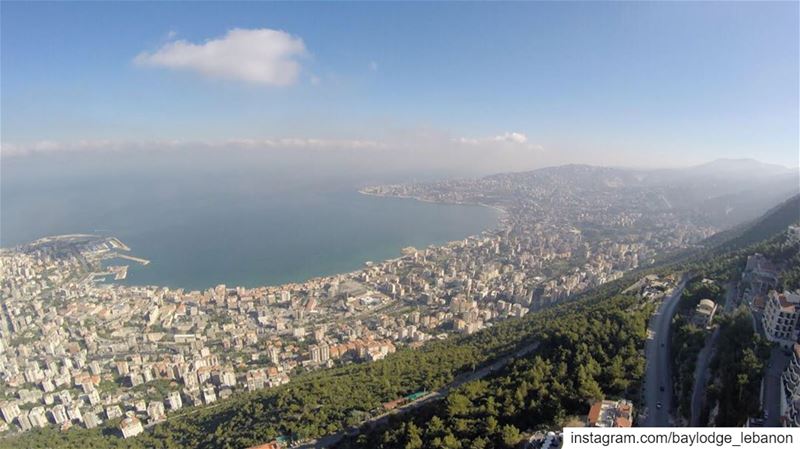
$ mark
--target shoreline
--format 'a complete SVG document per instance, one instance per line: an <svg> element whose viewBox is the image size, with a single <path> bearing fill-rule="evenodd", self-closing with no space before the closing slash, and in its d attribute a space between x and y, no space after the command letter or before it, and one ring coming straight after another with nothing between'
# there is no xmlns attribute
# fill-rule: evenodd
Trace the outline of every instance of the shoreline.
<svg viewBox="0 0 800 449"><path fill-rule="evenodd" d="M432 243L425 246L443 247L464 239L475 238L486 232L497 232L501 230L504 223L504 219L508 217L509 213L501 207L480 203L434 201L411 196L397 195L384 195L367 192L362 188L356 190L359 194L381 198L391 198L412 200L430 204L454 206L479 206L493 210L496 214L495 223L491 226L477 232L458 239L450 239L441 243ZM366 264L380 265L397 262L406 256L398 253L397 257L384 258L377 261L371 260L362 260L358 268L350 271L338 271L334 273L308 277L297 281L271 284L267 283L260 283L252 286L232 285L228 288L240 288L252 289L263 288L294 287L313 282L323 282L328 279L345 276L350 277L360 272L366 268ZM129 288L146 287L167 288L173 290L196 291L203 291L214 288L214 284L203 288L192 288L177 286L171 286L167 283L160 284L146 283L136 283L134 276L128 276L123 280L128 282L107 282L103 284ZM105 236L124 246L126 251L131 250L122 241L113 236ZM44 237L36 242L47 239L53 237ZM150 261L146 263L139 263L145 267ZM100 237L102 236L94 234L91 236ZM425 248L416 248L421 251ZM84 237L90 234L83 234Z"/></svg>
<svg viewBox="0 0 800 449"><path fill-rule="evenodd" d="M502 207L483 203L455 202L437 201L418 197L409 195L391 195L375 193L366 191L360 188L357 192L363 195L381 198L408 199L430 204L465 206L478 206L491 209L497 212L504 218L510 214Z"/></svg>

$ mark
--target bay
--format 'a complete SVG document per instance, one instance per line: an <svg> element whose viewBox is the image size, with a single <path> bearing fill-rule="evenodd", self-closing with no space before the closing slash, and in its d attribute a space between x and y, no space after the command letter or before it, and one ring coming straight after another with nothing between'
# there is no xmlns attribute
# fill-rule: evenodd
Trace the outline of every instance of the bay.
<svg viewBox="0 0 800 449"><path fill-rule="evenodd" d="M127 279L121 282L131 285L159 285L199 290L219 284L250 287L303 281L313 277L353 271L368 261L379 261L399 256L403 246L423 247L472 236L496 225L498 217L495 210L478 206L432 204L408 199L384 198L360 194L357 190L365 185L409 179L410 174L361 174L349 172L317 170L312 174L258 167L245 170L222 167L149 170L134 164L123 170L102 171L102 167L81 166L73 175L41 169L28 160L3 179L0 240L4 248L48 235L71 233L94 233L117 236L131 248L130 254L152 261L146 267L131 262Z"/></svg>

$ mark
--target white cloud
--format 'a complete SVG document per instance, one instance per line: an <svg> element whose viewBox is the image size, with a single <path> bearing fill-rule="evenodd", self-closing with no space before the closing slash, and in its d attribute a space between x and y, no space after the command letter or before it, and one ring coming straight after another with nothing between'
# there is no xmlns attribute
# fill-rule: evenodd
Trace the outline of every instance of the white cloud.
<svg viewBox="0 0 800 449"><path fill-rule="evenodd" d="M143 52L136 56L134 61L137 65L146 66L165 67L170 69L195 71L212 78L243 81L274 86L284 86L292 84L297 80L301 67L299 59L308 54L303 39L279 30L265 29L240 29L236 28L227 32L224 36L197 44L182 40L170 41L154 52Z"/></svg>
<svg viewBox="0 0 800 449"><path fill-rule="evenodd" d="M3 143L0 147L0 154L5 157L20 156L43 153L84 152L110 152L154 150L158 151L171 150L190 150L200 148L224 150L229 148L258 149L278 149L282 148L347 150L378 149L386 148L386 144L375 140L359 139L280 138L270 139L242 139L196 141L175 139L169 140L136 141L116 140L84 140L69 142L52 141L48 140L22 144L14 143Z"/></svg>
<svg viewBox="0 0 800 449"><path fill-rule="evenodd" d="M506 133L494 137L493 140L500 142L508 142L512 143L523 144L529 140L525 134L516 132L506 132Z"/></svg>
<svg viewBox="0 0 800 449"><path fill-rule="evenodd" d="M537 144L528 143L528 138L526 134L518 132L505 132L504 134L488 137L479 138L469 137L461 137L452 140L456 143L475 146L478 145L504 144L508 144L534 150L540 150L544 149L541 145Z"/></svg>

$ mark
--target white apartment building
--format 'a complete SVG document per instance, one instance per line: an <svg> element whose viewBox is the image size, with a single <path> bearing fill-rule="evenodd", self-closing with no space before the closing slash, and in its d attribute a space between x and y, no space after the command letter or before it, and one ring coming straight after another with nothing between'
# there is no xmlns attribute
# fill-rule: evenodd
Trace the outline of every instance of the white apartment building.
<svg viewBox="0 0 800 449"><path fill-rule="evenodd" d="M773 290L769 293L762 322L766 336L769 341L775 342L789 349L797 341L797 329L798 317L800 317L800 294L791 292L779 293Z"/></svg>

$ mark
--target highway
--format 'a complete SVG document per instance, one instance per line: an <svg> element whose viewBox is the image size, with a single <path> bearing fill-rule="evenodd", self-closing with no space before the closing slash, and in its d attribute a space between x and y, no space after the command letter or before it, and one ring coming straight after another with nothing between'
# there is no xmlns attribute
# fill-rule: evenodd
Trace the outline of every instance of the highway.
<svg viewBox="0 0 800 449"><path fill-rule="evenodd" d="M453 389L457 388L466 383L483 378L505 366L513 358L518 358L533 352L538 346L539 342L533 342L521 348L514 353L503 357L484 367L473 372L467 372L458 376L451 382L443 387L424 396L415 401L364 421L361 425L352 427L346 430L317 439L304 442L292 447L299 449L319 449L329 447L339 442L347 435L354 435L358 433L360 428L365 425L373 426L381 424L394 415L404 414L428 403L444 398Z"/></svg>
<svg viewBox="0 0 800 449"><path fill-rule="evenodd" d="M648 339L646 343L645 353L647 362L644 388L645 392L645 402L647 409L643 425L647 427L665 427L673 425L670 413L672 406L672 386L670 352L670 325L682 292L686 283L685 277L669 296L665 297L652 317L648 327ZM656 406L660 403L661 407Z"/></svg>

